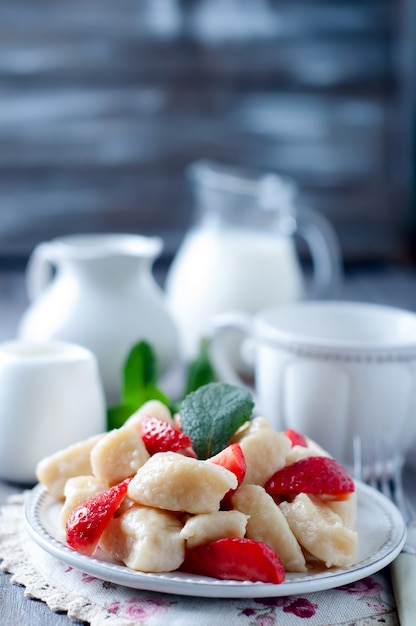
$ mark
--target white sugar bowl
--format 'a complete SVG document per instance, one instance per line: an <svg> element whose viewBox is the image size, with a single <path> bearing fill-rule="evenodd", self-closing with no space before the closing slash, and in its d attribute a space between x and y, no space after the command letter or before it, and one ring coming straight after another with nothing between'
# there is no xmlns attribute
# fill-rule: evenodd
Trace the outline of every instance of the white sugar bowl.
<svg viewBox="0 0 416 626"><path fill-rule="evenodd" d="M31 342L20 340L13 340L0 344L0 477L9 481L24 484L36 483L35 469L38 462L44 457L85 438L106 431L106 408L103 389L95 356L89 350L75 344L60 342Z"/></svg>

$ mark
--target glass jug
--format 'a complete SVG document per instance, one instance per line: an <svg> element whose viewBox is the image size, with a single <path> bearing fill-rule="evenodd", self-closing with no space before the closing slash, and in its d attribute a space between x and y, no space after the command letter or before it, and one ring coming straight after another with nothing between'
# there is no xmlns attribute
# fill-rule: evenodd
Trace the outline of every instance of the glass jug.
<svg viewBox="0 0 416 626"><path fill-rule="evenodd" d="M191 164L187 171L195 200L195 222L186 235L170 267L166 278L165 289L180 332L184 358L189 359L195 355L201 338L209 334L215 316L232 310L253 314L266 307L286 303L307 297L320 298L334 297L342 277L338 240L330 224L322 215L310 209L298 209L295 202L296 189L292 181L271 173L255 175L242 169L200 159ZM313 265L313 279L307 291L294 240L295 234L303 238L309 248Z"/></svg>

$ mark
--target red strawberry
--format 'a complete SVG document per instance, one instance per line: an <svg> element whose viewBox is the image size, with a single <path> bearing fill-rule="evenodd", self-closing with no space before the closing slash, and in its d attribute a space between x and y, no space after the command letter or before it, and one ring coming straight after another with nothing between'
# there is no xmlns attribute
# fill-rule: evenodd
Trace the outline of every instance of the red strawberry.
<svg viewBox="0 0 416 626"><path fill-rule="evenodd" d="M246 464L243 451L239 443L235 443L228 446L214 456L207 459L207 462L213 463L222 466L231 471L236 475L238 483L236 490L230 490L224 495L224 500L228 500L230 497L238 488L242 483L245 477L246 471Z"/></svg>
<svg viewBox="0 0 416 626"><path fill-rule="evenodd" d="M354 491L354 483L347 470L334 459L322 456L316 456L302 459L284 467L278 471L269 479L265 485L266 491L272 495L294 495L303 492L309 494L324 496L336 499L341 499L350 493Z"/></svg>
<svg viewBox="0 0 416 626"><path fill-rule="evenodd" d="M243 482L246 472L246 464L243 451L239 443L235 443L228 446L214 456L207 459L207 461L222 466L231 471L236 475L239 486Z"/></svg>
<svg viewBox="0 0 416 626"><path fill-rule="evenodd" d="M189 436L182 432L180 429L161 419L153 416L145 416L141 423L141 436L148 452L152 455L158 452L164 452L171 451L176 452L181 451L192 446L192 442Z"/></svg>
<svg viewBox="0 0 416 626"><path fill-rule="evenodd" d="M66 525L66 538L68 545L77 551L90 556L94 553L100 538L106 527L124 499L131 478L128 478L111 488L92 497L84 503L73 510L69 516Z"/></svg>
<svg viewBox="0 0 416 626"><path fill-rule="evenodd" d="M180 569L193 574L213 577L225 580L245 580L255 582L262 582L279 584L285 579L285 570L280 558L267 544L244 538L228 537L197 546L186 550L184 562Z"/></svg>
<svg viewBox="0 0 416 626"><path fill-rule="evenodd" d="M292 447L296 445L299 445L303 447L307 447L308 445L306 438L301 434L294 430L295 429L287 428L284 433L286 437L290 439L292 443Z"/></svg>

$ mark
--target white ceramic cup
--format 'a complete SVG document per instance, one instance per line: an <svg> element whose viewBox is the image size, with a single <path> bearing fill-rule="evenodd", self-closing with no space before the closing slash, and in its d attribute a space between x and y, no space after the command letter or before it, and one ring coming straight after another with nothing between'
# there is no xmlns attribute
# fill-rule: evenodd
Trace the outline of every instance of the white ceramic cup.
<svg viewBox="0 0 416 626"><path fill-rule="evenodd" d="M35 469L38 462L44 457L82 439L106 430L106 409L103 389L95 356L88 350L75 344L60 342L37 343L17 340L0 343L0 475L3 479L24 484L36 483Z"/></svg>
<svg viewBox="0 0 416 626"><path fill-rule="evenodd" d="M263 310L253 318L233 313L217 318L213 333L211 347L214 364L220 377L228 382L241 385L245 384L234 370L225 349L224 334L232 330L244 334L243 355L250 358L254 367L256 412L263 415L279 430L291 427L313 438L341 462L348 464L352 461L353 435L379 438L387 441L396 452L406 454L416 447L416 314L396 308L372 304L335 301L305 302Z"/></svg>

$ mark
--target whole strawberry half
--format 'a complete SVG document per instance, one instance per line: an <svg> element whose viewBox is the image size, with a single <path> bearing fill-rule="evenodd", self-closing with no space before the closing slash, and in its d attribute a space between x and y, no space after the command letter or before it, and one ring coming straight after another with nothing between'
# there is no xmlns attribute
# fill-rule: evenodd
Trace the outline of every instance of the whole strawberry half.
<svg viewBox="0 0 416 626"><path fill-rule="evenodd" d="M171 451L173 452L182 451L192 446L192 442L189 436L184 433L178 428L167 422L159 418L152 416L146 416L142 419L140 430L142 439L149 454L152 455L158 452L164 452Z"/></svg>
<svg viewBox="0 0 416 626"><path fill-rule="evenodd" d="M293 429L289 428L287 429L286 429L284 433L286 437L290 439L292 443L292 447L295 445L299 445L303 447L307 447L308 445L306 438L300 433Z"/></svg>
<svg viewBox="0 0 416 626"><path fill-rule="evenodd" d="M185 557L181 570L194 574L218 578L225 580L232 580L273 583L278 584L284 581L285 575L284 567L279 557L267 544L244 538L228 537L197 546L186 550Z"/></svg>
<svg viewBox="0 0 416 626"><path fill-rule="evenodd" d="M131 478L128 478L107 490L92 497L84 503L73 510L69 516L66 523L66 540L69 546L77 551L90 556L94 553L103 532L124 499Z"/></svg>
<svg viewBox="0 0 416 626"><path fill-rule="evenodd" d="M325 496L329 498L342 499L355 490L353 480L346 469L334 459L320 456L301 459L284 467L273 475L267 482L264 487L269 494L282 496L295 495L301 492L314 495Z"/></svg>

